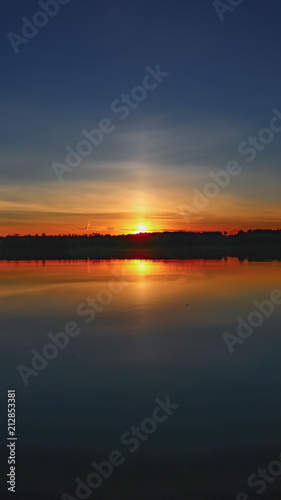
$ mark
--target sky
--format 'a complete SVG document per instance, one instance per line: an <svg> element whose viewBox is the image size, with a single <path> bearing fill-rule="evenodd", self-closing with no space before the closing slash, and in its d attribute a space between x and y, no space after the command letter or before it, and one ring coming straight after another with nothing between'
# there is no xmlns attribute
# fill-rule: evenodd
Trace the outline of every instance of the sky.
<svg viewBox="0 0 281 500"><path fill-rule="evenodd" d="M188 0L161 1L105 0L96 3L91 0L40 0L3 0L0 27L2 36L0 94L0 234L89 234L94 232L119 234L142 231L194 231L215 230L233 232L242 229L280 227L280 202L281 105L280 26L281 4L275 0L243 0L235 7L229 6L239 1ZM43 6L50 14L40 15ZM93 138L90 143L85 134Z"/></svg>

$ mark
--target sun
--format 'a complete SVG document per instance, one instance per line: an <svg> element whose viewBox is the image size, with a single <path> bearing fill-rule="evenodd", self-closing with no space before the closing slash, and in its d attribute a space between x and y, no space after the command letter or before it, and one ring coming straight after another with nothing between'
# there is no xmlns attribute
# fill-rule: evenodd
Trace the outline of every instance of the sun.
<svg viewBox="0 0 281 500"><path fill-rule="evenodd" d="M134 234L142 233L146 233L149 232L147 228L146 224L142 224L144 223L138 225L136 231L135 229Z"/></svg>

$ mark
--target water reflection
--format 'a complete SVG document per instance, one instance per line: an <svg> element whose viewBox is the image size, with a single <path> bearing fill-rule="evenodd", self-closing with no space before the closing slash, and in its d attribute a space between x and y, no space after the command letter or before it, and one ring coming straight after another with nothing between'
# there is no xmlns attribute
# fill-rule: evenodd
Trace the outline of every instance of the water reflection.
<svg viewBox="0 0 281 500"><path fill-rule="evenodd" d="M281 307L254 333L235 355L230 356L222 339L223 331L234 331L237 315L246 316L253 308L253 300L265 300L274 288L281 288L281 263L251 263L228 259L221 261L154 261L144 260L13 262L0 262L0 303L1 317L0 346L2 391L17 386L21 435L21 449L25 453L27 469L32 470L36 464L36 455L40 455L43 465L36 470L35 492L49 469L48 498L57 498L85 467L87 472L92 461L108 454L119 440L122 432L149 416L155 398L169 396L181 406L173 418L166 422L145 445L126 470L120 470L98 498L137 498L138 487L130 478L140 474L150 485L152 497L140 488L145 498L157 500L169 494L173 498L211 498L215 495L235 495L259 460L271 455L279 440L281 409L276 383L281 376L279 353L281 345L280 332ZM16 369L19 363L30 366L32 349L42 350L49 332L56 333L62 330L68 321L76 321L82 331L39 376L34 378L26 389L22 383ZM89 298L96 298L101 290L106 288L116 273L130 283L122 292L114 294L111 302L88 324L77 312L77 306ZM120 496L113 497L117 482ZM23 477L22 488L30 488ZM143 464L149 464L152 476Z"/></svg>

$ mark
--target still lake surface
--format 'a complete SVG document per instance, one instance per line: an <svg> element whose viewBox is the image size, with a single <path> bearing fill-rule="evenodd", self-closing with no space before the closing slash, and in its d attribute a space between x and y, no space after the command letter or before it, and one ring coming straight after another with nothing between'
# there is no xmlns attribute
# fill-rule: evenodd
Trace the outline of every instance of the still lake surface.
<svg viewBox="0 0 281 500"><path fill-rule="evenodd" d="M228 259L220 261L159 261L137 260L20 262L0 262L0 347L1 405L6 415L6 389L15 388L17 392L17 488L21 499L60 499L65 492L75 498L76 478L85 479L93 470L92 462L106 460L112 450L119 450L125 459L89 498L104 500L122 500L235 499L241 491L248 492L250 498L257 498L255 489L247 486L247 478L281 454L281 395L280 391L281 305L276 305L273 314L262 323L244 343L236 345L234 354L230 355L222 336L225 331L236 335L238 315L245 319L255 308L253 301L267 300L274 289L281 289L281 263L273 262L251 263ZM37 376L30 375L26 387L16 367L21 364L31 368L32 348L40 352L49 341L48 334L62 332L69 321L76 322L81 330ZM168 398L179 407L147 437L133 454L120 440L122 434L151 416L158 398L164 402ZM89 299L99 297L108 302L88 323L89 315L79 315L76 309ZM109 296L98 295L112 280L119 284L118 291ZM267 490L266 499L281 491L280 476ZM6 425L2 415L2 445L6 443ZM126 280L126 286L121 287L116 274ZM7 459L2 457L5 472Z"/></svg>

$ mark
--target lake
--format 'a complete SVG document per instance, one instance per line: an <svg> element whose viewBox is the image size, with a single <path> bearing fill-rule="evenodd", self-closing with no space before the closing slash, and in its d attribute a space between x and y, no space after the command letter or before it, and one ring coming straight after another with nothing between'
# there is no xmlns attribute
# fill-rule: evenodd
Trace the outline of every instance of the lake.
<svg viewBox="0 0 281 500"><path fill-rule="evenodd" d="M281 307L277 291L281 286L281 262L242 262L232 258L219 261L204 260L170 261L133 260L0 262L0 309L1 313L0 344L1 400L4 411L1 416L2 448L6 446L6 423L7 389L16 389L17 491L21 500L88 498L102 500L200 500L257 498L257 492L266 486L265 499L278 498L281 488L281 475L277 474L272 481L258 479L257 471L281 457L281 397L280 393ZM1 470L7 470L7 456L2 457ZM242 336L237 335L237 329L242 323ZM252 474L252 485L246 485Z"/></svg>

